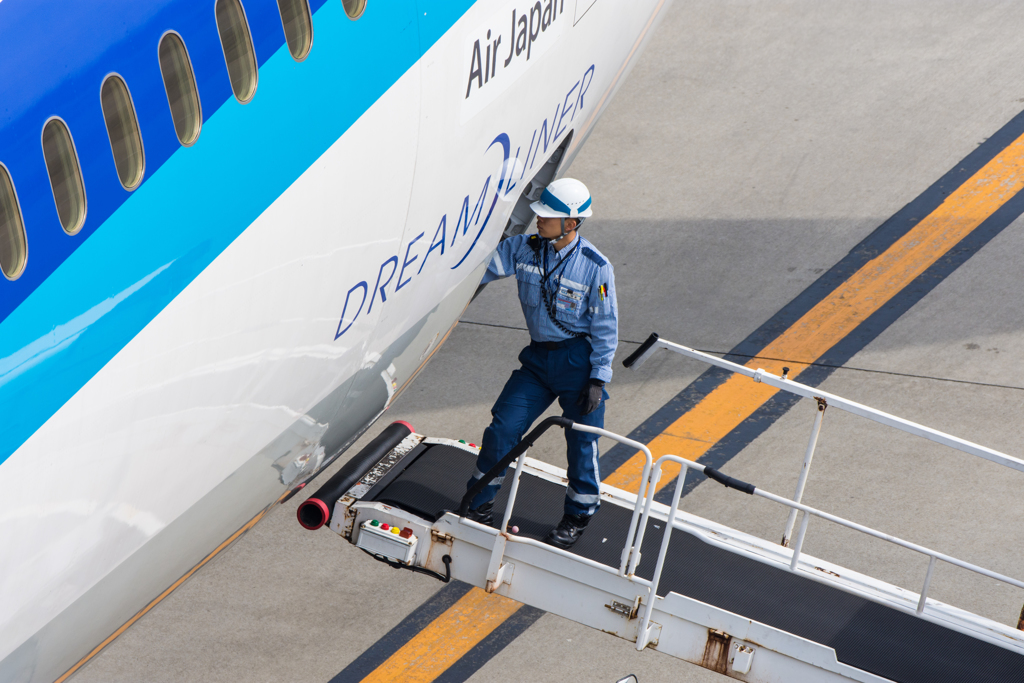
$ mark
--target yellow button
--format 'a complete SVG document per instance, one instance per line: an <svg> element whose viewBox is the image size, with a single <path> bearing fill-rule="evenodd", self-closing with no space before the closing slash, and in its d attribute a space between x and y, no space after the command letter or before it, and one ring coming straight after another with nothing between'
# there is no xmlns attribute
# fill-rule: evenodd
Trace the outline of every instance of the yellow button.
<svg viewBox="0 0 1024 683"><path fill-rule="evenodd" d="M392 526L390 530L392 534L400 534L400 530L398 527Z"/></svg>

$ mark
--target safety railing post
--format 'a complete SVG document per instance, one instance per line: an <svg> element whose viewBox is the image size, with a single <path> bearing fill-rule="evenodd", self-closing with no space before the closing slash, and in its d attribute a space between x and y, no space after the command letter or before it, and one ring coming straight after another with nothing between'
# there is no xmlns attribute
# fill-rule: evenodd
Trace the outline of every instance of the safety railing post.
<svg viewBox="0 0 1024 683"><path fill-rule="evenodd" d="M797 536L790 567L791 571L795 571L797 567L803 544L808 526L810 515L805 511L802 516L800 528Z"/></svg>
<svg viewBox="0 0 1024 683"><path fill-rule="evenodd" d="M637 537L637 525L640 515L641 503L654 488L654 484L649 481L652 467L652 456L647 446L641 446L646 458L641 478L641 485L631 519L626 541L621 554L619 572L620 576L627 576L635 572L635 568L640 558L640 543L642 543L642 533Z"/></svg>
<svg viewBox="0 0 1024 683"><path fill-rule="evenodd" d="M811 434L806 451L795 494L793 500L798 503L802 501L802 498L821 428L823 417L827 404L823 398L816 398L818 403ZM797 513L796 508L791 508L781 543L782 547L788 547L794 529Z"/></svg>
<svg viewBox="0 0 1024 683"><path fill-rule="evenodd" d="M923 612L927 599L927 594L936 562L936 557L931 555L929 564L916 611L919 615Z"/></svg>
<svg viewBox="0 0 1024 683"><path fill-rule="evenodd" d="M652 454L646 445L600 428L575 423L571 423L571 429L609 438L619 443L638 449L644 456L644 464L640 478L641 488L637 495L637 499L631 519L626 541L621 552L618 572L620 576L626 576L634 570L639 558L640 542L635 542L636 530L642 504L649 489L645 488L650 476L652 465Z"/></svg>
<svg viewBox="0 0 1024 683"><path fill-rule="evenodd" d="M650 516L650 512L653 502L654 495L661 476L661 470L660 466L656 466L651 472L647 486L647 495L643 498L638 497L634 514L634 519L636 516L636 511L642 503L643 505L643 511L640 517L639 529L633 544L637 552L632 553L626 574L631 575L635 573L637 565L640 559L640 551L642 547L646 529Z"/></svg>
<svg viewBox="0 0 1024 683"><path fill-rule="evenodd" d="M650 585L645 608L644 619L640 625L636 643L636 650L643 650L648 643L650 634L649 628L655 600L657 599L657 590L665 561L687 472L687 467L683 466L677 478L676 485L663 536L654 574ZM656 480L660 473L663 456L655 467L656 474L652 479ZM677 457L667 456L673 460L680 461Z"/></svg>
<svg viewBox="0 0 1024 683"><path fill-rule="evenodd" d="M508 536L508 527L516 499L521 474L528 450L518 457L503 518L493 545L486 578L487 592L494 592L502 581L504 554Z"/></svg>
<svg viewBox="0 0 1024 683"><path fill-rule="evenodd" d="M508 527L511 517L519 486L521 474L526 458L526 452L517 459L512 482L501 526L499 528L500 531L506 531Z"/></svg>

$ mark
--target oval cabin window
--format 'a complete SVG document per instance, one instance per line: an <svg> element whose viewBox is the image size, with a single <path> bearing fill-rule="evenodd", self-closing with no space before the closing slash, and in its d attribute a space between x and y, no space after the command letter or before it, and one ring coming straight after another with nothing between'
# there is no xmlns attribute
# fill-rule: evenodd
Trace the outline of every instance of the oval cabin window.
<svg viewBox="0 0 1024 683"><path fill-rule="evenodd" d="M112 152L118 176L121 183L127 190L134 190L142 180L144 171L144 154L141 136L136 115L128 89L123 80L118 75L110 75L104 80L101 90L101 103Z"/></svg>
<svg viewBox="0 0 1024 683"><path fill-rule="evenodd" d="M278 0L278 5L289 50L293 58L297 61L303 61L308 54L312 43L312 23L308 0Z"/></svg>
<svg viewBox="0 0 1024 683"><path fill-rule="evenodd" d="M251 36L242 6L238 0L216 0L216 17L219 34L233 93L237 100L244 105L251 100L255 92L257 84L257 66Z"/></svg>
<svg viewBox="0 0 1024 683"><path fill-rule="evenodd" d="M0 164L0 269L7 279L13 280L20 276L24 269L27 258L27 244L23 220L14 187L6 167Z"/></svg>
<svg viewBox="0 0 1024 683"><path fill-rule="evenodd" d="M349 18L354 20L359 18L365 10L367 0L342 0L345 11Z"/></svg>
<svg viewBox="0 0 1024 683"><path fill-rule="evenodd" d="M159 44L159 59L161 72L176 134L182 146L191 146L199 136L202 122L201 107L193 69L183 41L177 34L169 33L164 35Z"/></svg>
<svg viewBox="0 0 1024 683"><path fill-rule="evenodd" d="M77 233L84 223L87 208L85 191L79 162L72 138L68 129L62 120L55 118L46 123L43 130L42 141L45 162L60 221L65 232L72 235Z"/></svg>

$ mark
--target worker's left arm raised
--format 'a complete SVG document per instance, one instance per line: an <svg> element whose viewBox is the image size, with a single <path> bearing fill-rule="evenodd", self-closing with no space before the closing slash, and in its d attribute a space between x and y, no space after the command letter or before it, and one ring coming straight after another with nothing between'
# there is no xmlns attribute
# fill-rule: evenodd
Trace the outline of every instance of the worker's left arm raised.
<svg viewBox="0 0 1024 683"><path fill-rule="evenodd" d="M486 284L492 281L507 277L515 273L516 263L515 259L516 253L528 236L524 235L518 235L502 241L497 246L480 284Z"/></svg>

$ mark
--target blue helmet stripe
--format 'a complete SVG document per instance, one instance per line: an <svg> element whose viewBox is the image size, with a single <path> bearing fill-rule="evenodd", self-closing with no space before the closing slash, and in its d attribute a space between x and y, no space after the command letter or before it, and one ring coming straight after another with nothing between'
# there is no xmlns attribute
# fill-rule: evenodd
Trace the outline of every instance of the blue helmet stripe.
<svg viewBox="0 0 1024 683"><path fill-rule="evenodd" d="M558 198L546 188L542 192L540 201L552 209L558 211L562 212L571 217L575 217L572 209ZM578 213L582 212L589 208L592 202L592 197L588 197L586 201L578 208L575 215L578 216Z"/></svg>
<svg viewBox="0 0 1024 683"><path fill-rule="evenodd" d="M568 206L556 197L546 188L542 191L541 200L547 206L554 210L563 212L570 216L572 212Z"/></svg>

